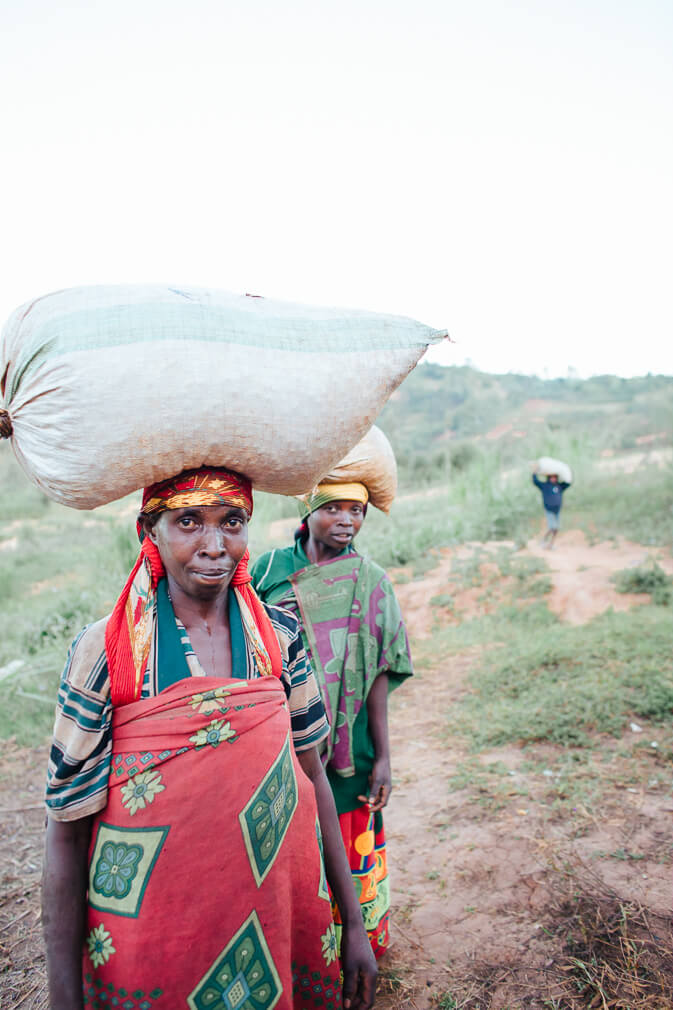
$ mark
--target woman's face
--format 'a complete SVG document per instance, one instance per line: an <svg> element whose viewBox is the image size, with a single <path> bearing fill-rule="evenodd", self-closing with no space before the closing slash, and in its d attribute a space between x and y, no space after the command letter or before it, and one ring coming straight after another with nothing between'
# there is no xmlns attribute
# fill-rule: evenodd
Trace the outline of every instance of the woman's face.
<svg viewBox="0 0 673 1010"><path fill-rule="evenodd" d="M365 514L365 508L360 502L352 501L331 501L316 509L307 519L309 533L313 540L335 551L339 552L350 544L361 528Z"/></svg>
<svg viewBox="0 0 673 1010"><path fill-rule="evenodd" d="M145 519L145 531L157 548L169 578L189 596L199 599L212 599L227 591L237 565L246 551L248 540L247 513L241 508L228 505L211 505L167 510L161 513L155 522Z"/></svg>

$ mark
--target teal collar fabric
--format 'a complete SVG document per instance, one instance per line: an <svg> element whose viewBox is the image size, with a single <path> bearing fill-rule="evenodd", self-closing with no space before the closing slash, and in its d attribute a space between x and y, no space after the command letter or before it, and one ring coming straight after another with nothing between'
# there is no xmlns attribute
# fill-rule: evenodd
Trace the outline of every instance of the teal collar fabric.
<svg viewBox="0 0 673 1010"><path fill-rule="evenodd" d="M157 687L158 692L181 680L191 676L187 658L194 651L186 631L178 625L168 591L167 579L160 579L157 589L157 622L158 626L157 643ZM228 608L232 661L232 677L239 679L247 679L247 649L239 605L234 591L230 587L228 597Z"/></svg>

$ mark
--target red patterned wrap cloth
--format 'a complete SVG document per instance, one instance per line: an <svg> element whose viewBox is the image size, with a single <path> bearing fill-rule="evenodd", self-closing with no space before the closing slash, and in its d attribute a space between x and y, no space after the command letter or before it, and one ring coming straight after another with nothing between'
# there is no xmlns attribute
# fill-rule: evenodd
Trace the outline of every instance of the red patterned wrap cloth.
<svg viewBox="0 0 673 1010"><path fill-rule="evenodd" d="M207 678L181 680L154 697L118 707L114 712L112 764L108 805L94 820L91 845L87 927L83 971L85 1005L95 1010L116 1006L129 1010L208 1010L214 1006L263 1010L337 1010L341 1002L340 968L313 788L298 764L292 745L288 710L281 682L269 676L250 681Z"/></svg>

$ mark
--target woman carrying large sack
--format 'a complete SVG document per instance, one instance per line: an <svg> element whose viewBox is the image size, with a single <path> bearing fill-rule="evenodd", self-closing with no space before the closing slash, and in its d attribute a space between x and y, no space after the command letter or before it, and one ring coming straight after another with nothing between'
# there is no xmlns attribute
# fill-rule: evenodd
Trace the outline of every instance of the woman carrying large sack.
<svg viewBox="0 0 673 1010"><path fill-rule="evenodd" d="M357 552L352 544L363 523L370 501L387 511L394 495L396 475L393 453L383 433L374 428L327 478L303 499L304 518L292 546L264 554L252 567L253 584L262 600L296 612L327 711L331 729L323 747L323 759L336 804L343 840L372 948L377 958L385 952L389 937L389 890L382 811L391 793L390 752L387 719L387 694L412 673L408 638L393 588L383 569ZM340 933L342 919L336 906L335 920Z"/></svg>
<svg viewBox="0 0 673 1010"><path fill-rule="evenodd" d="M186 473L146 489L138 524L142 552L110 617L86 628L72 645L61 683L47 783L48 826L43 887L43 910L52 1010L106 1007L151 1010L222 1007L248 1010L338 1008L343 994L328 886L338 902L345 925L341 948L344 1005L355 1010L373 1005L376 968L351 882L331 792L317 752L329 728L293 615L259 603L247 572L247 524L253 509L249 481L228 471L209 468Z"/></svg>

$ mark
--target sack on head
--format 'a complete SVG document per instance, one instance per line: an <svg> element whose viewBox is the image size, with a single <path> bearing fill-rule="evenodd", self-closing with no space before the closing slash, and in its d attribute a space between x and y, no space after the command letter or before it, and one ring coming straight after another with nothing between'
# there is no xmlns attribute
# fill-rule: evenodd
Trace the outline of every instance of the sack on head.
<svg viewBox="0 0 673 1010"><path fill-rule="evenodd" d="M0 387L7 412L0 412L0 436L11 434L14 451L27 474L47 495L69 506L88 510L185 470L211 463L243 473L261 490L296 495L317 482L369 428L389 396L418 361L427 346L448 336L407 317L291 304L209 290L129 285L76 288L48 295L18 309L4 328L0 350Z"/></svg>
<svg viewBox="0 0 673 1010"><path fill-rule="evenodd" d="M537 473L543 476L547 476L555 474L560 482L570 484L572 483L572 472L570 467L567 463L551 457L541 457L536 462Z"/></svg>
<svg viewBox="0 0 673 1010"><path fill-rule="evenodd" d="M389 441L381 429L373 425L369 432L325 475L319 481L319 485L361 483L367 488L370 503L385 513L389 512L397 490L397 469L395 457ZM308 496L298 496L304 501Z"/></svg>

